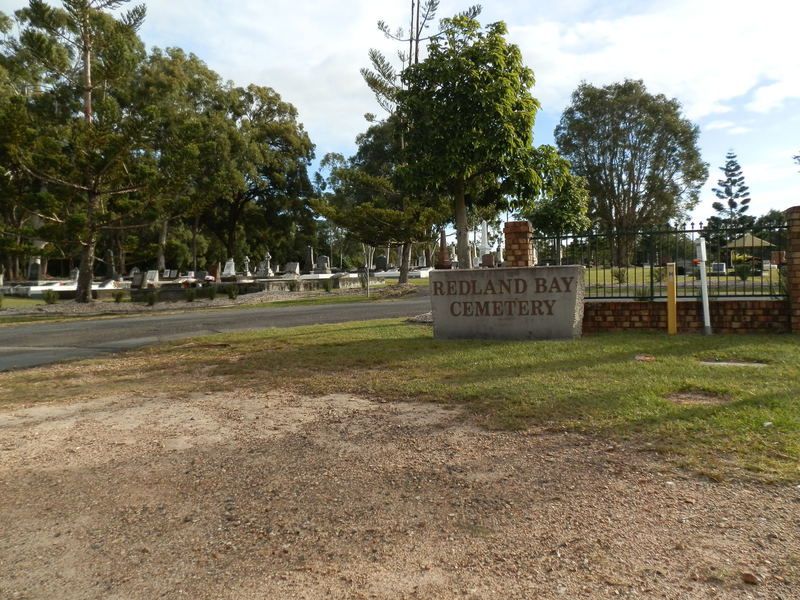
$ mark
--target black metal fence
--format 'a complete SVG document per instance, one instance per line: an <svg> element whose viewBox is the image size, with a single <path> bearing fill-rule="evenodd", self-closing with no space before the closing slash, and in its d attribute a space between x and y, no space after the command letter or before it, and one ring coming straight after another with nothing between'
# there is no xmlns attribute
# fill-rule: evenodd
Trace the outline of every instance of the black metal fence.
<svg viewBox="0 0 800 600"><path fill-rule="evenodd" d="M667 297L666 264L674 262L677 267L677 289L679 297L695 298L700 296L700 272L695 260L696 256L695 241L702 236L706 240L707 256L706 266L710 297L740 297L745 296L786 297L785 265L788 230L785 226L762 228L710 228L692 223L664 229L635 231L595 231L549 236L534 236L533 241L537 265L582 265L586 267L585 276L586 297L601 299L627 298L645 300Z"/></svg>

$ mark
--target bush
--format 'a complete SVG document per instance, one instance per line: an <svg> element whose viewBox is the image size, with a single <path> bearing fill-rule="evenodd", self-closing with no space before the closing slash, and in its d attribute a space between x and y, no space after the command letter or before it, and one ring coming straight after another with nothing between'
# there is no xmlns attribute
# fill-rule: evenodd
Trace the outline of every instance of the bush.
<svg viewBox="0 0 800 600"><path fill-rule="evenodd" d="M2 309L3 302L4 296L1 292L0 294L0 309Z"/></svg>
<svg viewBox="0 0 800 600"><path fill-rule="evenodd" d="M121 290L117 290L112 293L112 297L115 303L120 303L123 301L125 293Z"/></svg>
<svg viewBox="0 0 800 600"><path fill-rule="evenodd" d="M744 263L735 265L734 270L737 277L745 283L750 277L752 275L753 269L752 265L748 263Z"/></svg>
<svg viewBox="0 0 800 600"><path fill-rule="evenodd" d="M288 284L288 290L291 292L297 292L299 288L299 282L295 281L290 281Z"/></svg>
<svg viewBox="0 0 800 600"><path fill-rule="evenodd" d="M52 290L48 290L43 293L42 298L46 304L51 305L57 303L59 299L59 295L56 291Z"/></svg>
<svg viewBox="0 0 800 600"><path fill-rule="evenodd" d="M188 287L190 288L186 288L185 293L185 298L187 302L194 302L197 296L197 292L196 288Z"/></svg>
<svg viewBox="0 0 800 600"><path fill-rule="evenodd" d="M235 300L238 296L238 287L236 286L229 286L225 288L225 290L227 295L230 300Z"/></svg>
<svg viewBox="0 0 800 600"><path fill-rule="evenodd" d="M653 277L655 281L659 283L663 283L666 279L667 275L667 271L666 267L657 267L653 269Z"/></svg>
<svg viewBox="0 0 800 600"><path fill-rule="evenodd" d="M157 290L152 290L148 291L146 298L146 302L149 306L153 306L157 303L158 299L158 294Z"/></svg>
<svg viewBox="0 0 800 600"><path fill-rule="evenodd" d="M327 293L331 293L332 289L332 282L329 280L325 280L323 284L324 289Z"/></svg>
<svg viewBox="0 0 800 600"><path fill-rule="evenodd" d="M616 282L620 284L626 283L627 279L627 268L620 267L618 268L612 268L611 273L612 279Z"/></svg>
<svg viewBox="0 0 800 600"><path fill-rule="evenodd" d="M209 299L213 301L216 297L217 293L217 287L214 285L212 285L207 288L207 290L206 294Z"/></svg>

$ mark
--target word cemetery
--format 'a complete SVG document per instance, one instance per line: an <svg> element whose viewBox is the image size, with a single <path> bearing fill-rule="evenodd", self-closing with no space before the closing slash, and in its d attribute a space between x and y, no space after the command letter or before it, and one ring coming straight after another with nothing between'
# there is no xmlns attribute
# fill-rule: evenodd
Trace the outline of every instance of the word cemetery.
<svg viewBox="0 0 800 600"><path fill-rule="evenodd" d="M431 272L431 296L435 337L445 339L463 338L470 339L570 339L581 335L583 296L583 267L559 267L513 268L485 270L444 270Z"/></svg>

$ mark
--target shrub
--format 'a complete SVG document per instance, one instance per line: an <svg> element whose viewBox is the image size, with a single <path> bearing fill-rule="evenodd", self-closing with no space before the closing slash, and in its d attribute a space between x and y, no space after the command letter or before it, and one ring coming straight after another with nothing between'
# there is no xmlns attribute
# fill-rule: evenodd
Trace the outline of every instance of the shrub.
<svg viewBox="0 0 800 600"><path fill-rule="evenodd" d="M611 273L612 279L616 282L620 284L626 283L627 279L627 269L623 267L616 268L612 268Z"/></svg>
<svg viewBox="0 0 800 600"><path fill-rule="evenodd" d="M2 309L3 302L4 296L1 292L0 294L0 309Z"/></svg>
<svg viewBox="0 0 800 600"><path fill-rule="evenodd" d="M213 301L216 297L217 293L217 287L214 285L212 285L207 288L207 297L211 300Z"/></svg>
<svg viewBox="0 0 800 600"><path fill-rule="evenodd" d="M748 280L752 274L753 269L752 264L748 263L743 263L735 265L734 271L737 277L744 282Z"/></svg>
<svg viewBox="0 0 800 600"><path fill-rule="evenodd" d="M153 306L157 303L158 299L158 294L157 290L154 289L147 292L146 301L149 306Z"/></svg>
<svg viewBox="0 0 800 600"><path fill-rule="evenodd" d="M115 303L120 303L123 301L125 293L121 290L117 290L112 293L112 297Z"/></svg>
<svg viewBox="0 0 800 600"><path fill-rule="evenodd" d="M48 290L43 293L42 298L46 304L51 305L57 303L59 299L59 295L56 291L52 290Z"/></svg>
<svg viewBox="0 0 800 600"><path fill-rule="evenodd" d="M667 276L667 272L666 267L657 267L653 269L653 277L656 282L661 283L665 281Z"/></svg>
<svg viewBox="0 0 800 600"><path fill-rule="evenodd" d="M185 293L185 298L187 302L194 302L197 296L197 292L196 288L188 287L190 288L186 288Z"/></svg>
<svg viewBox="0 0 800 600"><path fill-rule="evenodd" d="M230 300L235 300L238 296L238 287L236 286L229 286L225 288L225 290L227 295Z"/></svg>
<svg viewBox="0 0 800 600"><path fill-rule="evenodd" d="M330 280L325 280L323 284L324 289L327 293L331 293L332 289L332 284Z"/></svg>
<svg viewBox="0 0 800 600"><path fill-rule="evenodd" d="M288 284L288 290L291 292L297 292L299 288L299 282L295 281L290 281Z"/></svg>

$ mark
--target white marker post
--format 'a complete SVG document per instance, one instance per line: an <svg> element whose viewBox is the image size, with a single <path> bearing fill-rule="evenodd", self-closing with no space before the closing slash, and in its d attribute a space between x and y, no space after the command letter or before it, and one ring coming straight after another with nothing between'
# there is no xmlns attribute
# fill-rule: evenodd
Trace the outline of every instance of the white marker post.
<svg viewBox="0 0 800 600"><path fill-rule="evenodd" d="M695 241L696 254L699 264L701 283L701 290L704 318L704 334L711 335L712 331L710 319L710 313L708 289L708 283L706 269L706 263L707 259L705 238L701 237Z"/></svg>

